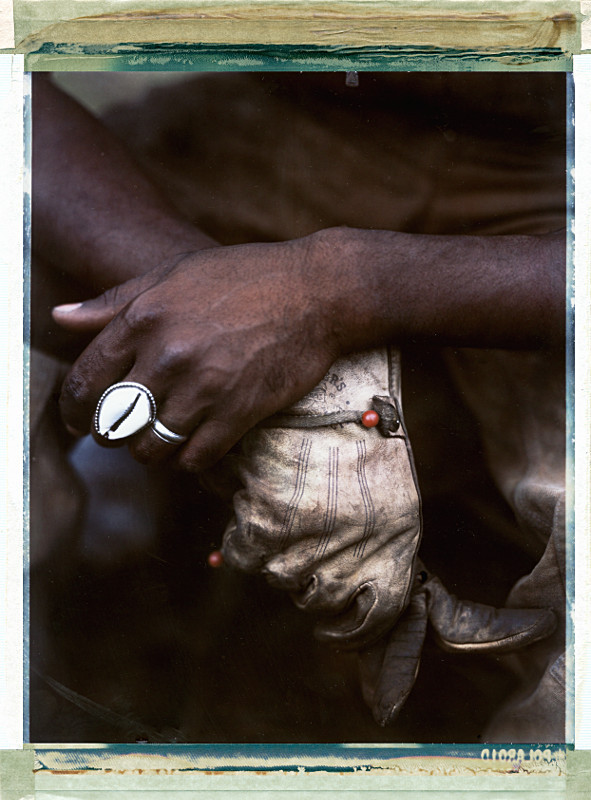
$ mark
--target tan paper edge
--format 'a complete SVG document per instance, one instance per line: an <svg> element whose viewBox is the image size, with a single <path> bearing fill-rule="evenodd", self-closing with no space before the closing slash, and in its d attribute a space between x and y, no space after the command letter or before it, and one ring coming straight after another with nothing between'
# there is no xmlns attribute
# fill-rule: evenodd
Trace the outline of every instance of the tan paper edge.
<svg viewBox="0 0 591 800"><path fill-rule="evenodd" d="M560 48L567 52L579 52L580 1L574 0L493 0L492 4L471 0L298 0L259 0L255 3L224 0L188 0L165 8L156 0L120 0L103 3L89 0L17 0L15 11L16 46L19 52L35 52L45 43L113 46L117 45L198 42L205 44L309 44L339 46L371 46L396 45L465 48Z"/></svg>
<svg viewBox="0 0 591 800"><path fill-rule="evenodd" d="M582 51L591 49L591 4L590 0L581 0L580 5L581 22L580 25L581 49Z"/></svg>

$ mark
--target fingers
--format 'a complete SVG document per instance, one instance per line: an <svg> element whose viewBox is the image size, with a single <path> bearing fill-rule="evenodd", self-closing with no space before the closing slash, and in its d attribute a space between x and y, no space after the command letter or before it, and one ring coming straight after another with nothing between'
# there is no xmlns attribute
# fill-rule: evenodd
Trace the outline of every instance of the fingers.
<svg viewBox="0 0 591 800"><path fill-rule="evenodd" d="M433 576L424 584L428 597L429 618L442 649L453 652L458 651L493 651L497 653L511 652L548 636L553 632L556 626L556 617L551 609L540 609L496 608L483 604L460 600L446 590L437 577Z"/></svg>
<svg viewBox="0 0 591 800"><path fill-rule="evenodd" d="M155 351L152 367L144 354L141 363L136 361L137 338L123 314L116 317L106 329L100 333L73 366L63 385L60 403L64 423L74 434L83 435L89 432L97 405L106 389L121 381L138 383L147 388L155 399L159 436L152 425L125 441L129 446L133 456L142 463L153 463L174 457L175 464L183 470L198 472L214 464L231 448L246 431L243 418L231 404L212 406L211 400L201 399L209 397L211 392L191 369L178 370L164 366L167 355Z"/></svg>
<svg viewBox="0 0 591 800"><path fill-rule="evenodd" d="M211 409L200 404L197 396L177 386L166 395L154 380L150 387L154 386L157 408L157 421L162 425L153 425L140 432L129 441L129 449L134 458L141 463L150 464L170 460L172 465L183 471L198 473L210 467L221 459L245 432L244 428L236 426L231 418L227 419L211 416ZM186 437L186 441L168 441L164 439L176 435ZM135 370L130 375L129 380L138 380ZM167 397L161 404L158 398L163 396Z"/></svg>
<svg viewBox="0 0 591 800"><path fill-rule="evenodd" d="M101 330L123 310L127 305L144 292L153 287L177 266L188 254L181 253L172 258L164 261L146 273L142 275L110 288L97 297L82 302L56 306L52 310L53 319L58 324L73 331L84 332L93 332Z"/></svg>
<svg viewBox="0 0 591 800"><path fill-rule="evenodd" d="M176 464L182 471L200 472L217 463L246 432L247 427L237 424L236 420L232 414L232 417L211 416L204 418L186 444L182 446L175 455Z"/></svg>
<svg viewBox="0 0 591 800"><path fill-rule="evenodd" d="M380 619L377 627L372 613L379 608L377 591L375 586L368 582L362 585L354 594L353 600L344 611L328 621L317 624L314 632L317 639L335 644L341 647L354 648L365 646L371 641L375 641L394 620L388 621Z"/></svg>
<svg viewBox="0 0 591 800"><path fill-rule="evenodd" d="M555 614L548 609L495 608L481 604L459 600L446 589L438 578L428 573L419 561L419 578L424 586L413 593L408 607L388 637L359 653L360 675L364 699L371 708L376 722L382 726L389 725L395 720L413 688L418 673L428 620L432 626L439 644L444 650L454 652L473 652L492 651L496 653L507 653L544 638L552 633L556 625Z"/></svg>
<svg viewBox="0 0 591 800"><path fill-rule="evenodd" d="M124 371L129 359L119 360L120 370L116 372L112 367L112 363L101 348L95 352L89 353L79 365L75 365L64 385L60 401L64 423L74 433L83 434L88 432L97 405L105 389L119 382L139 383L151 392L156 401L156 420L143 430L125 440L134 458L145 464L154 463L173 458L176 466L185 471L199 472L211 466L224 456L243 434L245 430L232 424L230 420L208 416L209 410L200 404L194 390L189 387L175 386L173 391L160 385L156 378L144 377L145 372L134 366L129 372Z"/></svg>
<svg viewBox="0 0 591 800"><path fill-rule="evenodd" d="M427 629L427 606L424 592L414 592L408 607L384 646L383 642L360 653L360 673L364 697L372 709L374 718L379 725L384 726L392 723L398 715L413 688L419 668L421 655Z"/></svg>
<svg viewBox="0 0 591 800"><path fill-rule="evenodd" d="M112 288L95 298L82 302L53 307L52 315L55 322L61 326L77 332L92 332L101 330L130 302L139 294L144 291L152 285L154 278L148 275L130 280Z"/></svg>
<svg viewBox="0 0 591 800"><path fill-rule="evenodd" d="M375 640L394 625L407 605L412 573L412 549L409 553L403 553L397 561L395 571L387 567L381 569L375 564L389 556L385 551L378 551L374 557L368 557L355 576L355 582L366 576L349 599L346 608L342 610L335 606L331 595L338 595L337 590L330 593L325 592L326 598L324 606L330 608L331 616L319 623L315 629L315 635L319 640L330 642L341 647L355 647L366 646ZM326 571L322 566L317 570L319 589L310 592L317 607L321 595ZM312 611L313 602L308 602L306 607ZM344 575L342 582L346 584L348 576Z"/></svg>
<svg viewBox="0 0 591 800"><path fill-rule="evenodd" d="M94 340L74 364L64 382L60 399L60 408L63 421L67 428L79 435L83 435L89 432L92 418L98 402L105 389L123 379L133 365L134 352L129 343L123 326L118 318Z"/></svg>
<svg viewBox="0 0 591 800"><path fill-rule="evenodd" d="M268 555L266 544L257 535L257 531L254 526L247 524L245 531L238 524L235 515L228 524L223 536L222 553L225 563L244 572L256 573L263 568ZM234 497L234 502L245 500L245 490L239 490Z"/></svg>
<svg viewBox="0 0 591 800"><path fill-rule="evenodd" d="M204 416L204 410L198 400L195 386L188 376L180 378L176 382L158 373L158 359L155 359L155 368L142 367L136 362L130 373L126 376L125 380L137 382L146 386L155 398L156 408L156 418L152 424L128 440L130 452L141 464L157 463L175 456L192 435Z"/></svg>

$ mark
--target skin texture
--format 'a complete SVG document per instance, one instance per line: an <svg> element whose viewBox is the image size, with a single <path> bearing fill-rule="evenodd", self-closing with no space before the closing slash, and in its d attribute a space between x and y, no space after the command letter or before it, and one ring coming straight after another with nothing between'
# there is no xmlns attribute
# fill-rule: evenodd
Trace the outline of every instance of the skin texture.
<svg viewBox="0 0 591 800"><path fill-rule="evenodd" d="M32 233L33 250L56 269L63 271L87 287L91 296L145 272L163 260L177 254L215 245L214 241L191 225L178 214L141 172L123 146L94 118L72 99L57 88L41 73L37 73L33 88L33 200L34 222Z"/></svg>
<svg viewBox="0 0 591 800"><path fill-rule="evenodd" d="M64 385L61 410L66 423L81 434L87 431L97 401L106 387L119 380L136 380L150 387L157 400L160 420L174 431L191 437L176 455L181 468L198 471L220 458L253 424L296 401L314 388L338 355L390 341L435 338L443 345L522 347L549 345L559 342L562 314L560 301L560 258L564 245L560 235L541 237L435 237L335 229L281 244L248 245L208 250L186 256L169 269L162 267L70 312L53 311L57 321L74 329L106 326L77 361ZM144 463L171 456L171 448L148 431L137 435L130 449ZM521 270L514 270L514 252L521 253ZM530 291L535 271L539 292Z"/></svg>
<svg viewBox="0 0 591 800"><path fill-rule="evenodd" d="M207 251L187 256L163 275L162 267L127 288L137 298L128 303L83 354L73 368L62 392L62 412L65 422L79 432L86 432L96 401L106 386L123 379L136 380L148 385L156 398L160 421L178 433L193 434L177 455L181 467L196 470L217 460L250 426L307 393L321 378L336 356L336 346L318 309L319 303L304 278L302 246L289 243L278 245L256 245ZM170 456L172 448L149 431L138 435L131 446L133 454L143 462ZM84 309L67 313L67 321L84 318ZM103 322L113 308L100 301ZM114 293L121 303L122 291Z"/></svg>
<svg viewBox="0 0 591 800"><path fill-rule="evenodd" d="M181 448L162 442L149 431L136 436L129 447L141 462L169 459L184 469L199 471L217 461L253 424L299 399L314 387L337 357L362 348L420 340L442 345L519 348L560 347L563 340L565 236L561 233L537 236L435 236L333 227L290 242L219 247L167 205L122 147L100 124L45 80L36 81L34 93L35 136L34 251L88 288L88 297L107 288L107 292L80 305L54 308L53 320L75 338L97 334L73 366L65 382L61 402L63 420L72 432L87 433L99 395L113 382L128 379L146 384L156 397L160 421L190 439Z"/></svg>

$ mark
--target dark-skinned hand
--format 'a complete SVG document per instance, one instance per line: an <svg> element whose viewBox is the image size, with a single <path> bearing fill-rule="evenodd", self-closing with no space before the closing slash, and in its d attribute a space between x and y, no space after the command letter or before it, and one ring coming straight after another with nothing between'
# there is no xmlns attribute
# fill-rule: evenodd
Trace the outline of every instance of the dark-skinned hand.
<svg viewBox="0 0 591 800"><path fill-rule="evenodd" d="M331 293L318 284L319 269L309 272L311 237L278 244L256 244L224 248L213 248L182 256L82 304L54 309L54 319L69 330L101 331L74 364L64 383L61 400L62 417L69 429L80 434L88 433L97 401L108 386L126 379L147 385L155 397L160 421L173 431L190 437L179 449L158 439L148 428L129 441L133 455L142 462L155 462L174 454L179 467L197 472L217 461L254 424L305 395L320 380L338 353L337 338L331 328L331 309L325 300Z"/></svg>

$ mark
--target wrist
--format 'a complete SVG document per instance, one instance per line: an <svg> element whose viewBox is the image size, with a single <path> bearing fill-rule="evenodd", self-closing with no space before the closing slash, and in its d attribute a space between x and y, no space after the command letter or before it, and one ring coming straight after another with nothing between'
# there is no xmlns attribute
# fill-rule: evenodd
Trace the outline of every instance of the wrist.
<svg viewBox="0 0 591 800"><path fill-rule="evenodd" d="M298 240L303 249L303 255L300 261L305 303L314 310L314 314L325 331L325 335L336 358L361 348L358 344L358 316L354 300L359 294L361 287L359 264L360 260L356 238L359 231L344 226L323 229Z"/></svg>
<svg viewBox="0 0 591 800"><path fill-rule="evenodd" d="M344 228L320 231L315 246L318 261L324 271L333 331L342 354L387 343L400 344L406 341L422 341L441 346L531 348L561 345L564 329L564 232L543 236L512 235L498 236L436 235Z"/></svg>
<svg viewBox="0 0 591 800"><path fill-rule="evenodd" d="M183 220L157 214L152 217L146 216L141 228L132 226L128 229L112 229L100 237L100 243L92 248L85 248L86 252L91 254L90 260L85 258L85 280L95 292L101 292L132 279L140 277L156 267L178 260L182 255L216 246L216 242Z"/></svg>
<svg viewBox="0 0 591 800"><path fill-rule="evenodd" d="M163 216L159 216L146 226L145 234L139 242L137 237L125 248L128 253L133 252L133 256L123 264L119 258L110 268L116 272L116 280L111 282L111 286L140 276L160 265L179 260L181 256L196 252L201 250L219 246L217 242L184 220Z"/></svg>
<svg viewBox="0 0 591 800"><path fill-rule="evenodd" d="M366 230L343 226L320 230L308 237L308 260L313 272L308 282L317 287L315 293L321 305L339 356L396 340L397 324L402 315L396 311L397 297L392 291L392 285L404 281L410 259L404 257L404 245L398 240L406 235L393 232Z"/></svg>

